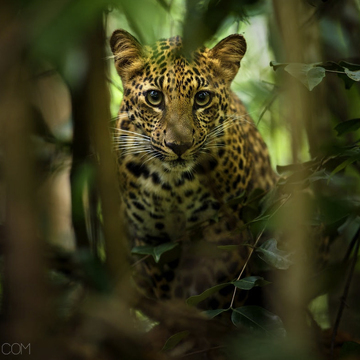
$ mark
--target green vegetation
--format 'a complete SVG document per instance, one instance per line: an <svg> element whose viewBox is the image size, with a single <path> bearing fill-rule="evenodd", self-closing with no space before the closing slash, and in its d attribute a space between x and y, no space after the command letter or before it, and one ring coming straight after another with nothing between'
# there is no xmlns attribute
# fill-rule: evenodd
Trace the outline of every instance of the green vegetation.
<svg viewBox="0 0 360 360"><path fill-rule="evenodd" d="M359 357L360 313L359 297L360 191L360 6L359 0L130 0L55 1L13 0L0 4L0 205L1 297L0 344L30 343L33 358L86 359L199 359L209 351L224 353L228 359L351 359ZM131 278L130 251L140 260L151 257L157 262L182 245L175 243L129 249L119 217L120 201L111 135L122 96L122 85L115 71L108 43L111 32L119 27L128 30L146 45L160 38L182 35L189 50L204 44L210 47L227 35L238 32L244 34L249 48L232 87L246 105L269 147L273 165L280 177L276 189L265 194L257 192L234 200L243 203L245 226L253 234L254 242L248 245L262 276L247 276L244 268L234 281L216 285L182 303L159 303L145 297L136 289ZM197 311L194 306L229 285L235 297L241 289L255 296L263 293L269 306L255 305L212 310ZM223 244L218 251L233 251L235 246ZM187 343L201 345L188 351ZM222 323L226 315L233 322ZM200 235L195 228L192 237Z"/></svg>

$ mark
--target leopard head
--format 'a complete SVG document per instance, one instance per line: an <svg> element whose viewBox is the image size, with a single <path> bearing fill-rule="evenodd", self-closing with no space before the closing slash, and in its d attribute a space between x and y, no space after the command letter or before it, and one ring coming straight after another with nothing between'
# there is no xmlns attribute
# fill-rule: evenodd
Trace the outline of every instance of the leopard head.
<svg viewBox="0 0 360 360"><path fill-rule="evenodd" d="M151 147L156 159L166 170L177 171L191 170L196 164L197 160L207 152L206 144L212 130L226 119L230 105L230 86L240 66L240 62L246 51L246 43L243 36L236 34L228 36L211 49L201 48L186 57L183 51L183 46L181 37L175 37L158 41L152 46L143 46L130 34L123 30L116 30L112 35L110 43L114 56L116 69L122 80L124 90L120 116L124 115L121 125L123 129L134 129L138 133L151 139Z"/></svg>

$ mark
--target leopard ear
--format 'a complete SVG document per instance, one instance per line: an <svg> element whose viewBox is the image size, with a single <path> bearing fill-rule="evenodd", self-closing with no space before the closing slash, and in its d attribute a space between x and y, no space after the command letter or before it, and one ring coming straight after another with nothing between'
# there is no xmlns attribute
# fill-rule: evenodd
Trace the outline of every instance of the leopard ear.
<svg viewBox="0 0 360 360"><path fill-rule="evenodd" d="M245 39L242 35L238 34L234 34L227 37L222 40L210 50L210 55L213 59L217 59L220 63L221 69L223 71L224 75L228 81L232 81L238 71L240 66L240 62L244 55L247 47Z"/></svg>
<svg viewBox="0 0 360 360"><path fill-rule="evenodd" d="M122 79L126 78L126 75L130 73L137 68L142 57L142 45L138 41L138 40L125 30L120 29L114 31L110 39L110 46L114 56L115 61L115 65L118 73Z"/></svg>

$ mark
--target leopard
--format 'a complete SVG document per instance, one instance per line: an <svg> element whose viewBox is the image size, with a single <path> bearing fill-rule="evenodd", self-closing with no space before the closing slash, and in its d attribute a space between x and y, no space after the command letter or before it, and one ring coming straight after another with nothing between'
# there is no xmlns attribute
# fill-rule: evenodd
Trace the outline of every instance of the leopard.
<svg viewBox="0 0 360 360"><path fill-rule="evenodd" d="M146 247L157 248L170 243L170 250L161 255L160 261L148 256L134 263L138 277L138 283L148 296L165 301L171 299L185 300L219 284L235 280L243 268L250 251L248 246L240 246L252 240L248 230L240 230L245 223L242 212L243 206L237 199L247 195L257 188L267 192L274 187L277 177L271 165L268 149L254 122L243 103L231 88L247 48L246 40L242 34L233 34L224 38L211 48L204 47L188 52L180 36L162 39L151 45L143 45L127 31L120 29L113 32L110 41L115 67L123 86L123 96L114 131L114 142L122 204L121 217L132 247L142 248ZM230 304L233 287L226 286L205 300L198 306L208 309L227 308ZM238 304L246 299L246 290L237 293ZM221 245L237 245L233 251L220 250Z"/></svg>

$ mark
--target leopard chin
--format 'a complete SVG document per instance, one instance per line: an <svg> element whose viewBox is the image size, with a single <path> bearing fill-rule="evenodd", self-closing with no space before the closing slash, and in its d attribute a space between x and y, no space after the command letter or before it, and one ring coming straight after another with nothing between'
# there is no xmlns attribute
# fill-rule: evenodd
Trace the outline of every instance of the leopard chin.
<svg viewBox="0 0 360 360"><path fill-rule="evenodd" d="M175 171L181 172L188 171L192 171L194 168L196 164L195 163L193 160L186 160L179 158L178 159L169 161L165 161L162 163L166 170L174 172Z"/></svg>

